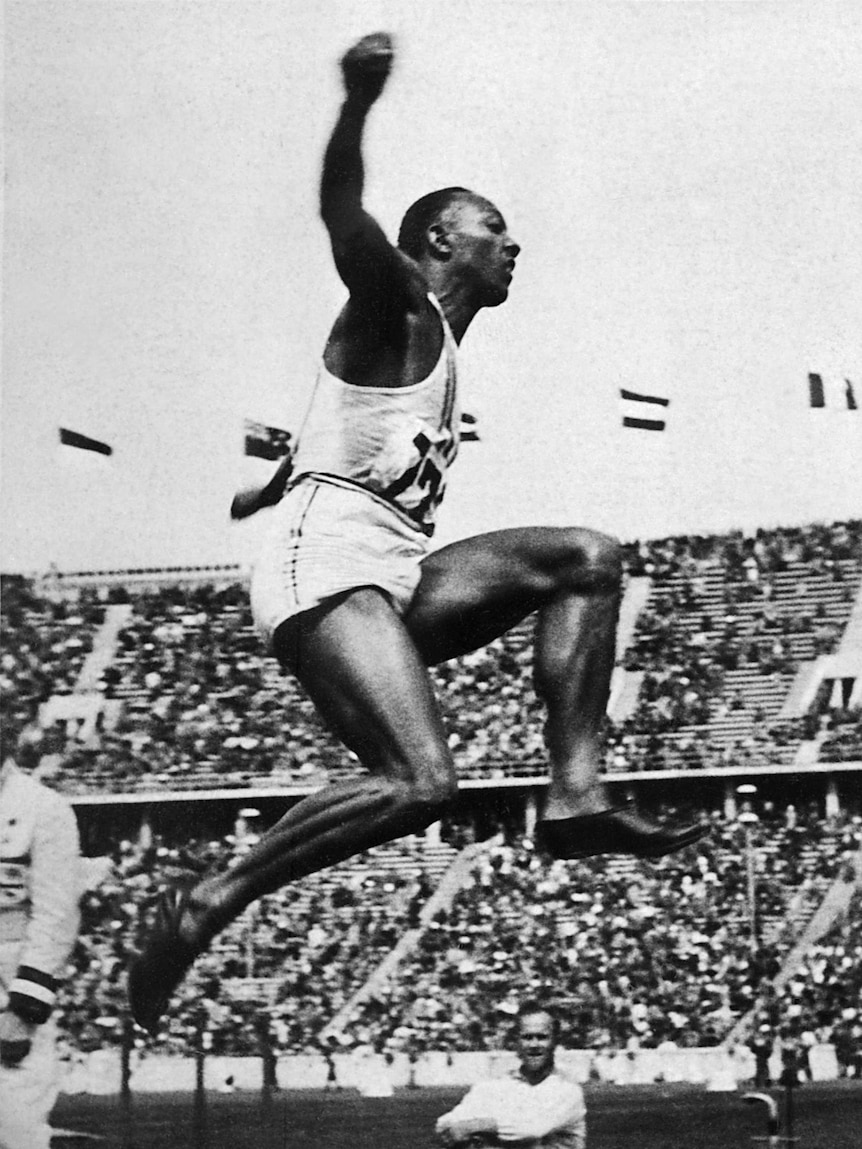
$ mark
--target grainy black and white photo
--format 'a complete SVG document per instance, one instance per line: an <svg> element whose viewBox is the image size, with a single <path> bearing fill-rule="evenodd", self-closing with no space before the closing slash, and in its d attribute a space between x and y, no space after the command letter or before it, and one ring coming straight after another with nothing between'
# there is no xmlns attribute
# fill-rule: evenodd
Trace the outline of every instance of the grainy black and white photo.
<svg viewBox="0 0 862 1149"><path fill-rule="evenodd" d="M128 1149L361 1148L724 1149L857 1149L862 1080L862 13L856 3L674 0L7 0L3 7L2 642L0 658L0 1149L102 1144Z"/></svg>

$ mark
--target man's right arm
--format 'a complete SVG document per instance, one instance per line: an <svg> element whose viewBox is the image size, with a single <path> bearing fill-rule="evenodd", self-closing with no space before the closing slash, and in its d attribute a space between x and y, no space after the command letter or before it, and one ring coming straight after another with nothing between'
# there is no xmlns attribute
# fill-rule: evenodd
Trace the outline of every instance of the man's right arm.
<svg viewBox="0 0 862 1149"><path fill-rule="evenodd" d="M36 1029L47 1020L52 1011L60 978L76 940L79 925L80 867L78 826L73 810L66 800L39 785L28 799L31 808L35 807L35 821L30 848L29 879L30 911L25 933L16 957L17 969L8 987L8 1003L0 1013L0 1063L8 1067L17 1065L28 1055Z"/></svg>
<svg viewBox="0 0 862 1149"><path fill-rule="evenodd" d="M346 96L325 153L320 189L320 214L329 233L336 267L354 302L372 304L377 315L402 314L424 301L424 293L417 292L415 275L407 258L389 243L382 229L363 207L364 168L361 150L363 130L368 113L383 89L390 71L393 57L392 42L386 34L378 33L363 38L346 53L341 62Z"/></svg>
<svg viewBox="0 0 862 1149"><path fill-rule="evenodd" d="M493 1100L486 1085L480 1082L473 1087L455 1108L440 1117L436 1124L435 1131L444 1146L453 1146L467 1143L474 1135L485 1134L492 1136L496 1134L498 1125L497 1119L493 1114Z"/></svg>

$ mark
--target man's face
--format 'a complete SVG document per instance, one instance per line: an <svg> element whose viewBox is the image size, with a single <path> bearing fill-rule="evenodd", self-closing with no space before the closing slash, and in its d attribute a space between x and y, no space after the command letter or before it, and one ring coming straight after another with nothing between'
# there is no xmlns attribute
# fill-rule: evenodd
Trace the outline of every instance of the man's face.
<svg viewBox="0 0 862 1149"><path fill-rule="evenodd" d="M520 246L508 235L505 221L497 208L488 201L477 197L455 199L448 209L444 218L452 247L452 257L461 274L476 290L479 306L496 306L506 300Z"/></svg>
<svg viewBox="0 0 862 1149"><path fill-rule="evenodd" d="M554 1024L552 1017L543 1011L532 1014L528 1014L520 1019L518 1033L517 1048L521 1063L522 1072L529 1078L540 1078L547 1075L553 1066L555 1045Z"/></svg>

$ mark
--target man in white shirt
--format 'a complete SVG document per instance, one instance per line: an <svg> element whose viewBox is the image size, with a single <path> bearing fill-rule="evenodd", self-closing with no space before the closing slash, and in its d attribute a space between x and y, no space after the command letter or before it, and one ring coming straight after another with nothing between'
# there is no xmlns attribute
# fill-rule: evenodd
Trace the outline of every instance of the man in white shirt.
<svg viewBox="0 0 862 1149"><path fill-rule="evenodd" d="M555 1066L555 1051L558 1039L558 1024L554 1014L537 1002L528 1002L520 1009L518 1021L517 1044L520 1066L509 1075L476 1083L456 1107L437 1120L436 1131L443 1145L450 1147L468 1144L490 1146L515 1144L546 1149L586 1149L586 1109L582 1087L558 1071Z"/></svg>
<svg viewBox="0 0 862 1149"><path fill-rule="evenodd" d="M4 755L0 763L0 1149L48 1149L51 1135L48 1119L58 1093L58 1069L55 1026L51 1017L57 991L77 936L82 878L77 821L67 800L18 768L13 757Z"/></svg>

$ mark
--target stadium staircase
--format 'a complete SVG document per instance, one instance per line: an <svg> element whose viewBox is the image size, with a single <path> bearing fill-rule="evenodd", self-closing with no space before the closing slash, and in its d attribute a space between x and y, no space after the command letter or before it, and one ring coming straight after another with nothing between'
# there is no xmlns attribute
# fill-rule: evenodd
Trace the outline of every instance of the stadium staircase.
<svg viewBox="0 0 862 1149"><path fill-rule="evenodd" d="M821 679L818 669L818 660L805 660L799 664L795 676L777 717L781 720L790 720L802 717L809 712L817 694Z"/></svg>
<svg viewBox="0 0 862 1149"><path fill-rule="evenodd" d="M862 584L860 584L840 640L834 653L800 663L795 681L782 710L781 717L794 717L808 712L825 680L848 678L856 680L862 677Z"/></svg>
<svg viewBox="0 0 862 1149"><path fill-rule="evenodd" d="M815 944L830 930L833 925L847 910L854 892L862 883L862 847L853 858L851 874L843 873L839 875L828 890L820 905L810 919L784 962L780 971L773 980L776 990L780 992L796 972L810 949Z"/></svg>
<svg viewBox="0 0 862 1149"><path fill-rule="evenodd" d="M609 718L616 723L622 723L634 713L643 679L643 672L626 670L621 664L625 654L634 637L638 619L650 597L652 581L647 577L637 576L627 581L621 603L616 640L616 664L613 673L607 710Z"/></svg>
<svg viewBox="0 0 862 1149"><path fill-rule="evenodd" d="M426 927L439 912L447 910L471 873L474 860L485 848L485 842L468 845L460 851L420 913L418 926L405 932L391 952L382 961L361 986L344 1004L322 1030L320 1036L322 1040L341 1031L355 1009L382 987L394 973L403 960L415 950Z"/></svg>
<svg viewBox="0 0 862 1149"><path fill-rule="evenodd" d="M652 585L650 578L640 576L627 579L620 607L616 641L616 660L621 661L634 636L638 618L649 600Z"/></svg>
<svg viewBox="0 0 862 1149"><path fill-rule="evenodd" d="M862 585L860 585L851 614L837 651L839 656L850 655L862 655Z"/></svg>
<svg viewBox="0 0 862 1149"><path fill-rule="evenodd" d="M410 836L395 843L375 848L310 877L291 888L292 898L278 913L289 921L307 923L312 917L316 924L334 936L342 935L344 922L339 919L338 911L311 914L311 907L325 902L328 896L348 883L356 887L369 880L382 884L394 878L408 879L420 872L431 882L440 884L422 910L420 921L449 903L440 899L440 889L448 889L447 883L460 855L446 843L429 844L422 836ZM279 973L226 977L222 983L226 998L238 1001L260 1001L272 1006L295 973L298 962L287 959L280 953L278 957ZM223 934L210 949L222 962L232 961L251 970L266 963L266 955L256 954L255 933L258 917L257 908L251 907L239 920L229 933ZM394 918L412 897L412 891L405 886L387 906L387 913ZM435 908L427 911L432 902Z"/></svg>
<svg viewBox="0 0 862 1149"><path fill-rule="evenodd" d="M655 609L670 598L674 603L673 633L684 648L709 650L718 640L729 615L734 619L739 650L744 653L752 644L767 646L780 639L787 667L766 672L756 661L722 671L722 686L712 705L708 722L661 732L666 768L683 768L699 765L698 751L707 744L712 757L721 757L729 765L737 765L741 756L753 759L747 764L792 765L802 750L800 736L787 721L807 712L822 676L814 668L826 662L823 649L843 651L862 646L862 571L856 559L837 560L830 571L818 571L806 562L794 562L755 581L730 577L719 563L704 564L696 574L677 573L651 583L641 609ZM786 744L771 743L767 762L758 763L757 739L782 722L786 729ZM611 716L617 723L623 720L623 708L619 703ZM626 711L635 712L637 703L628 692ZM798 629L802 616L808 620L808 629ZM628 768L609 762L609 770ZM627 670L630 687L633 671Z"/></svg>
<svg viewBox="0 0 862 1149"><path fill-rule="evenodd" d="M799 970L811 948L825 936L832 927L847 911L855 891L862 887L862 845L851 861L852 873L842 872L827 889L820 903L808 919L783 961L781 968L772 980L772 985L778 995ZM729 1050L740 1043L751 1029L758 1011L757 1005L737 1021L723 1042L724 1047Z"/></svg>
<svg viewBox="0 0 862 1149"><path fill-rule="evenodd" d="M127 624L133 608L127 604L106 607L104 619L92 638L92 644L83 662L70 691L55 694L40 707L39 723L44 729L58 722L66 722L69 736L82 743L87 743L96 738L98 727L110 729L115 726L121 711L121 703L105 699L101 687L102 674L115 658L119 633Z"/></svg>
<svg viewBox="0 0 862 1149"><path fill-rule="evenodd" d="M132 604L113 604L106 607L105 616L101 626L94 637L92 648L83 665L74 688L74 693L90 693L98 690L103 672L113 661L116 653L119 634L127 625L132 612Z"/></svg>

